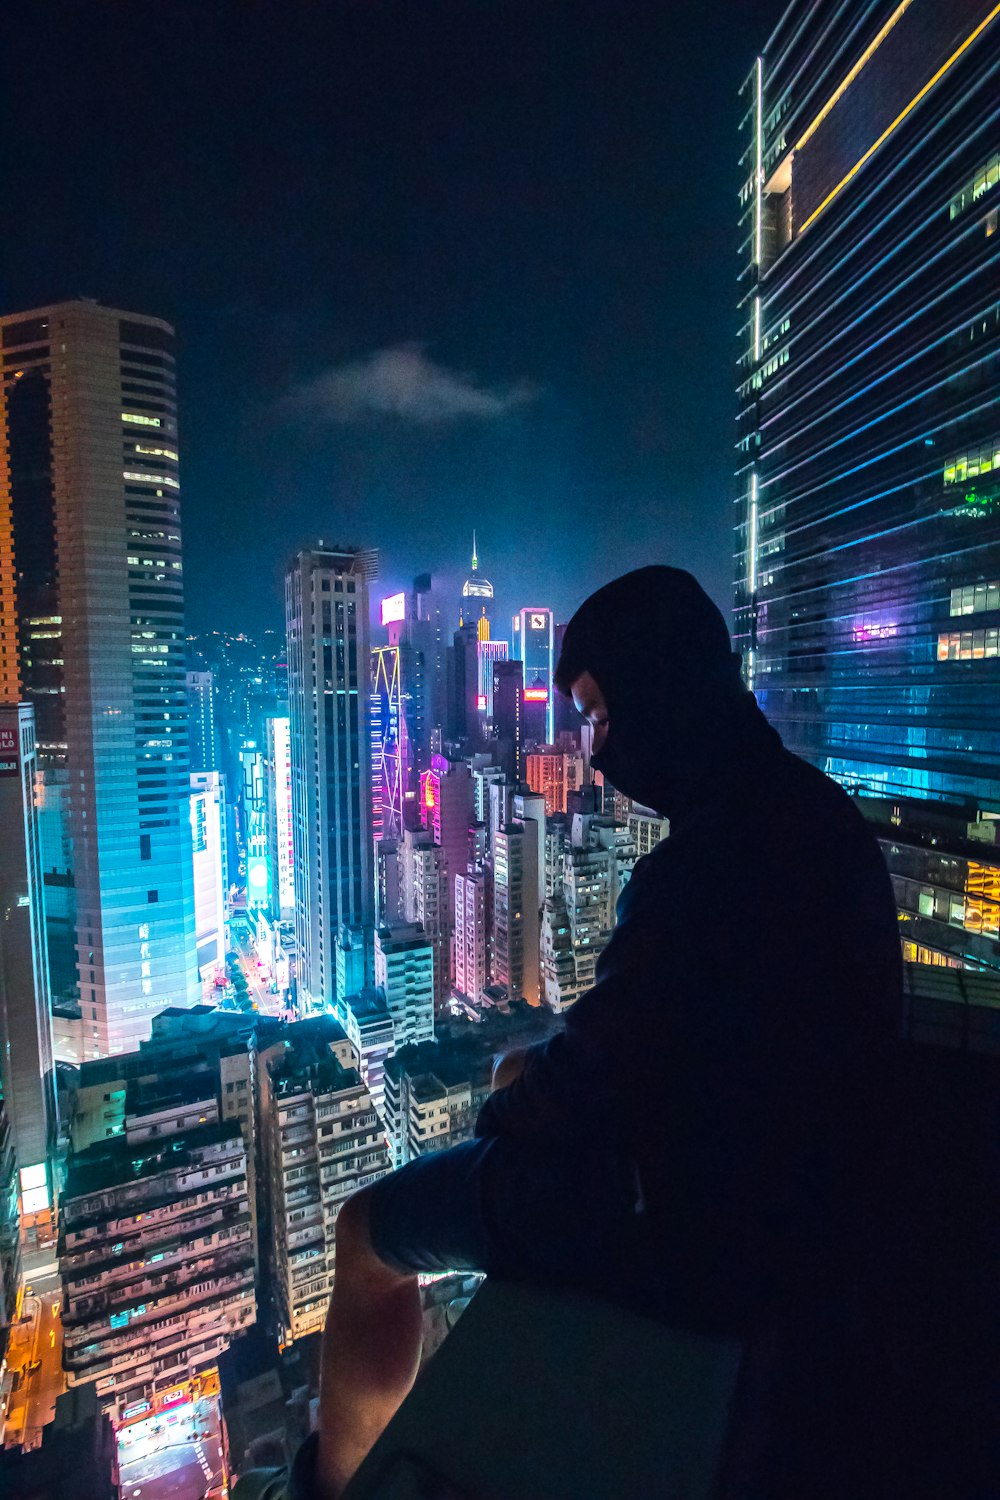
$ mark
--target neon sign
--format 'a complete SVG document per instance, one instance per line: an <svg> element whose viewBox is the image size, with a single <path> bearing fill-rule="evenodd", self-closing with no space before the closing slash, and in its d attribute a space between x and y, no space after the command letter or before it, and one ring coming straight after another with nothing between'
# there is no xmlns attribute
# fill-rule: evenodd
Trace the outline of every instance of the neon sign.
<svg viewBox="0 0 1000 1500"><path fill-rule="evenodd" d="M532 687L523 689L523 701L528 702L542 702L547 703L548 699L548 690L543 687Z"/></svg>
<svg viewBox="0 0 1000 1500"><path fill-rule="evenodd" d="M406 596L404 591L384 598L381 603L381 622L383 626L387 624L405 619L406 607Z"/></svg>

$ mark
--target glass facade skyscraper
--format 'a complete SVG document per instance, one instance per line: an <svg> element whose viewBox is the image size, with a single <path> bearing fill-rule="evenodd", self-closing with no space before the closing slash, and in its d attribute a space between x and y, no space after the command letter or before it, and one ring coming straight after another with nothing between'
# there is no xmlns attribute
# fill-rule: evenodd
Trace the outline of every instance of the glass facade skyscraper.
<svg viewBox="0 0 1000 1500"><path fill-rule="evenodd" d="M537 690L543 686L547 691L545 736L548 743L552 743L555 737L554 716L554 690L553 685L555 666L554 635L554 615L547 607L523 608L513 618L513 656L524 663L524 686Z"/></svg>
<svg viewBox="0 0 1000 1500"><path fill-rule="evenodd" d="M344 932L361 929L365 952L373 951L375 908L373 857L369 587L377 572L376 551L323 547L298 553L285 575L296 933L299 989L308 1008L332 1009L337 998L336 943Z"/></svg>
<svg viewBox="0 0 1000 1500"><path fill-rule="evenodd" d="M55 1189L51 1161L57 1122L51 1010L39 828L34 718L30 704L0 705L0 983L0 1092L7 1101L17 1161L22 1230L36 1243L51 1236Z"/></svg>
<svg viewBox="0 0 1000 1500"><path fill-rule="evenodd" d="M149 1032L151 1017L165 1006L199 1002L192 872L173 330L160 320L76 300L0 319L3 354L3 423L0 432L0 691L5 702L28 701L34 706L39 767L63 778L75 892L76 962L86 1055L131 1051Z"/></svg>
<svg viewBox="0 0 1000 1500"><path fill-rule="evenodd" d="M785 12L743 88L740 244L741 298L735 630L757 698L790 747L860 794L862 809L877 822L896 888L906 955L929 962L1000 968L1000 231L1000 122L1000 8L986 0L921 0L843 5L796 0Z"/></svg>

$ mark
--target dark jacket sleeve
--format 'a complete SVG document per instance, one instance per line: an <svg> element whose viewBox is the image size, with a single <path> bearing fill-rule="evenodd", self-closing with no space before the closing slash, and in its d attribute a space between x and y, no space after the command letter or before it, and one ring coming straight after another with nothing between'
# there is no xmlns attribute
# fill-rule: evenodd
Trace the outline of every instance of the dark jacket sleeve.
<svg viewBox="0 0 1000 1500"><path fill-rule="evenodd" d="M663 861L650 856L638 863L618 902L618 923L607 947L598 960L595 985L567 1012L565 1030L530 1048L520 1077L488 1098L478 1117L476 1133L480 1138L501 1135L525 1139L542 1137L551 1142L568 1141L592 1135L606 1111L620 1105L625 1087L624 1053L634 1048L634 1029L649 1004L659 961L663 960L665 915L670 905L665 887Z"/></svg>

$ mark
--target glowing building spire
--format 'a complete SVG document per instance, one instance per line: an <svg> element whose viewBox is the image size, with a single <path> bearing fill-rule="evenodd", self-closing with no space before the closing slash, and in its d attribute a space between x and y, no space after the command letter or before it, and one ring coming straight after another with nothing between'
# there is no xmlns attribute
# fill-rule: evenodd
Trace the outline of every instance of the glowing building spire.
<svg viewBox="0 0 1000 1500"><path fill-rule="evenodd" d="M476 530L473 534L472 567L470 575L463 585L460 609L460 624L488 616L489 608L494 596L493 585L478 572L479 561Z"/></svg>

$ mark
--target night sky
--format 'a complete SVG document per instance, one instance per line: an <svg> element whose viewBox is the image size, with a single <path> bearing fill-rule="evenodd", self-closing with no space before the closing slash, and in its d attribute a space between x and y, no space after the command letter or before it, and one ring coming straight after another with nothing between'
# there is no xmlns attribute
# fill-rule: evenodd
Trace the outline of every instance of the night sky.
<svg viewBox="0 0 1000 1500"><path fill-rule="evenodd" d="M453 592L466 571L473 527L503 615L521 604L551 603L563 619L594 585L653 559L692 568L724 609L730 604L738 87L781 9L779 0L720 0L717 4L616 0L107 0L38 0L5 9L0 105L4 118L4 231L0 253L0 305L5 313L75 295L170 319L178 329L187 602L190 627L254 631L281 623L281 573L292 550L317 538L379 546L385 594L429 569Z"/></svg>

